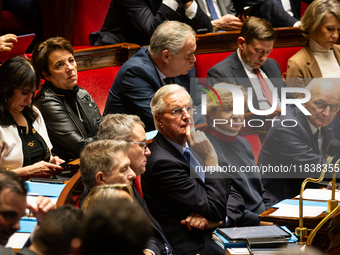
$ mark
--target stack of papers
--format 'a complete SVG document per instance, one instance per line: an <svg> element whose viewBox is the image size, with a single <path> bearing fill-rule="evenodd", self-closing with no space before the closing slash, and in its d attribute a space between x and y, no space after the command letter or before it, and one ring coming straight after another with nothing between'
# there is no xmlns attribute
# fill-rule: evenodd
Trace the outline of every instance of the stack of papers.
<svg viewBox="0 0 340 255"><path fill-rule="evenodd" d="M299 218L299 200L286 199L271 207L279 209L269 215L272 215L270 216L283 217L294 217ZM303 216L306 217L315 217L321 214L322 212L327 211L327 202L311 201L304 200L303 203Z"/></svg>
<svg viewBox="0 0 340 255"><path fill-rule="evenodd" d="M327 189L305 189L303 193L303 199L318 200L326 201L330 199L331 199L331 195L332 191ZM340 201L340 191L336 189L335 194L335 199L336 199ZM295 197L300 199L300 195L299 195Z"/></svg>

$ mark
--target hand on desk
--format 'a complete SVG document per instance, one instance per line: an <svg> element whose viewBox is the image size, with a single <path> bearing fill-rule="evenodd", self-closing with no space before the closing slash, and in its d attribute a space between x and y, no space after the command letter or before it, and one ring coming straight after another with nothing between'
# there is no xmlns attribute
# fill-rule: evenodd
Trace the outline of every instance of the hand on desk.
<svg viewBox="0 0 340 255"><path fill-rule="evenodd" d="M224 222L223 221L215 222L211 221L196 213L193 213L186 218L186 219L181 221L182 226L183 225L186 225L190 231L194 228L202 230L207 229L212 229L220 226L224 224Z"/></svg>
<svg viewBox="0 0 340 255"><path fill-rule="evenodd" d="M32 205L28 204L27 203L27 207L33 214L35 218L36 216L39 225L40 223L48 212L55 209L56 208L55 206L49 198L41 196L39 196L37 200L37 206L35 209Z"/></svg>

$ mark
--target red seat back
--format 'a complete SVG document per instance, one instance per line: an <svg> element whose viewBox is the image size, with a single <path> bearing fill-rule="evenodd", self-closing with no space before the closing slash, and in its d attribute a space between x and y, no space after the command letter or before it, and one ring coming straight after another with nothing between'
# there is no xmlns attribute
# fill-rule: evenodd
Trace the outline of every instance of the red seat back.
<svg viewBox="0 0 340 255"><path fill-rule="evenodd" d="M84 45L90 45L89 38L89 34L96 31L100 30L104 22L106 15L108 11L111 0L102 0L98 1L88 0L77 0L76 6L75 19L74 41L73 46Z"/></svg>
<svg viewBox="0 0 340 255"><path fill-rule="evenodd" d="M103 113L105 106L106 101L109 91L116 76L121 66L109 66L111 67L106 67L94 69L83 71L78 72L78 85L87 90L92 97L96 103L101 113Z"/></svg>

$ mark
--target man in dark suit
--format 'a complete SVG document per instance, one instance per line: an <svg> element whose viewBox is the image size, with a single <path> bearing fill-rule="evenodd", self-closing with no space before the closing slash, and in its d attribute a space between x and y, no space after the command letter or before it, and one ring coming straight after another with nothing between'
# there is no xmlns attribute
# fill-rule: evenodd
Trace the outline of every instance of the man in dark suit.
<svg viewBox="0 0 340 255"><path fill-rule="evenodd" d="M150 107L150 102L152 97L157 90L165 84L174 83L181 85L191 92L192 97L196 106L200 101L200 93L198 81L195 77L194 64L196 60L195 55L196 46L195 33L189 25L175 21L164 21L155 31L151 39L150 48L142 48L121 67L117 75L109 92L104 112L104 115L111 113L125 113L138 115L146 126L146 131L150 131L155 129ZM190 84L194 79L197 89L190 91Z"/></svg>
<svg viewBox="0 0 340 255"><path fill-rule="evenodd" d="M144 197L151 213L161 226L176 254L199 254L203 255L214 254L224 254L226 250L222 249L213 242L211 228L222 225L226 215L226 180L222 178L208 178L215 175L205 175L201 172L196 172L197 160L193 158L191 150L195 149L203 160L205 166L216 166L218 162L216 153L206 136L200 131L191 134L190 149L186 140L190 130L190 115L192 111L190 97L184 88L178 85L167 85L157 91L151 102L151 107L158 133L151 145L151 155L148 159L147 170L142 176L142 185ZM200 222L203 216L207 221Z"/></svg>
<svg viewBox="0 0 340 255"><path fill-rule="evenodd" d="M312 114L307 116L294 105L290 105L287 109L287 114L278 118L270 129L263 144L258 160L258 166L263 167L287 166L292 170L287 174L277 172L271 175L270 178L263 179L263 183L266 190L267 190L280 200L287 198L291 198L299 194L303 179L309 177L318 177L325 161L325 155L326 149L330 141L335 138L340 140L340 125L337 113L340 109L340 88L338 83L331 79L321 78L313 80L306 88L311 92L311 99L303 106ZM269 177L268 174L263 177Z"/></svg>
<svg viewBox="0 0 340 255"><path fill-rule="evenodd" d="M148 45L151 37L156 28L163 22L166 20L173 20L183 22L193 27L194 30L201 29L205 29L206 32L212 32L213 28L209 18L193 0L169 0L165 1L159 0L112 0L104 23L100 32L95 32L90 35L90 39L91 45L107 45L125 42L134 43L141 45Z"/></svg>
<svg viewBox="0 0 340 255"><path fill-rule="evenodd" d="M20 219L25 213L26 207L30 210L37 219L39 225L45 216L47 212L55 209L55 205L51 201L51 200L45 197L39 197L37 200L37 206L35 207L27 203L26 199L27 191L27 185L24 180L20 176L15 173L11 171L7 171L3 172L0 172L0 254L7 255L14 255L13 249L9 248L5 248L9 238L17 231L20 229Z"/></svg>
<svg viewBox="0 0 340 255"><path fill-rule="evenodd" d="M237 85L241 85L247 88L253 88L253 92L252 96L254 109L268 109L272 106L273 95L268 96L264 91L270 90L272 94L274 88L278 88L278 94L280 96L281 88L286 86L281 77L282 77L280 68L277 62L273 59L267 58L273 48L275 37L275 32L270 23L266 20L255 17L251 17L247 19L242 28L240 36L238 40L239 49L222 61L214 66L208 71L207 78L207 83L212 86L217 83L224 82ZM277 103L280 105L279 97Z"/></svg>
<svg viewBox="0 0 340 255"><path fill-rule="evenodd" d="M138 116L122 114L108 114L103 119L99 127L98 136L100 140L108 139L109 140L116 140L130 142L130 147L127 153L130 160L130 167L135 173L137 177L145 172L146 168L147 157L151 154L146 142L146 138L144 128L144 124ZM154 236L148 240L144 253L147 254L148 251L152 251L154 255L173 254L172 248L163 233L162 229L156 220L151 215L145 202L136 189L134 185L132 186L135 198L142 207L149 218L151 227L154 229Z"/></svg>
<svg viewBox="0 0 340 255"><path fill-rule="evenodd" d="M301 24L300 20L301 4L301 0L286 0L287 3L284 4L283 5L284 0L233 0L234 5L237 15L241 13L244 7L249 6L253 7L250 13L251 16L254 16L268 19L271 24L275 27L297 27ZM314 0L303 0L303 2L310 4ZM287 8L287 4L289 3L291 7L290 11L290 15Z"/></svg>

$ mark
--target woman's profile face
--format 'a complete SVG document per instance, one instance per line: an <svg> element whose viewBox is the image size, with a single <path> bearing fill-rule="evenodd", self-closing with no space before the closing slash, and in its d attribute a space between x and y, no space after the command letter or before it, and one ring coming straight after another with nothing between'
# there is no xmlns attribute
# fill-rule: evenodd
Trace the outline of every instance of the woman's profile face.
<svg viewBox="0 0 340 255"><path fill-rule="evenodd" d="M337 41L339 37L340 29L340 22L334 15L330 14L329 14L325 16L324 20L316 29L312 38L325 49L329 49L333 48L333 46Z"/></svg>
<svg viewBox="0 0 340 255"><path fill-rule="evenodd" d="M233 112L233 108L232 104L230 105L226 105L218 107L215 110L208 113L210 120L218 119L222 119L227 121L227 123L226 124L218 124L215 126L227 132L234 133L239 132L240 130L243 126L244 115L234 115ZM223 122L219 121L219 123Z"/></svg>
<svg viewBox="0 0 340 255"><path fill-rule="evenodd" d="M50 75L43 73L45 79L51 82L55 87L66 90L72 90L77 84L77 78L78 80L77 71L77 65L74 56L68 51L64 49L57 49L50 54L48 58L48 67L50 71Z"/></svg>

